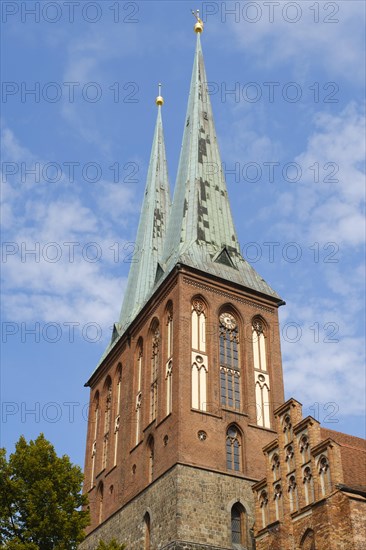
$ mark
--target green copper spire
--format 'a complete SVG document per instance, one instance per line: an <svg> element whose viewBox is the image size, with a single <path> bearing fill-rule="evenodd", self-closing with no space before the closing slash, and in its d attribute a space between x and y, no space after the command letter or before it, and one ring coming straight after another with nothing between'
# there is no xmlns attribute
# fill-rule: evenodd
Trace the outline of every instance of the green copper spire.
<svg viewBox="0 0 366 550"><path fill-rule="evenodd" d="M147 296L154 285L158 264L161 260L164 239L171 205L167 167L161 111L161 107L164 101L160 94L160 84L159 87L159 95L156 101L158 108L158 112L144 197L135 245L135 253L131 265L119 322L117 326L118 332L121 334L134 318L145 302Z"/></svg>
<svg viewBox="0 0 366 550"><path fill-rule="evenodd" d="M200 37L203 28L199 22L195 28L197 35L197 43L181 152L172 209L164 249L164 270L166 274L178 263L191 266L225 279L230 280L276 298L280 298L242 257L240 253L240 248L232 217L215 129L210 99L207 88L207 82Z"/></svg>

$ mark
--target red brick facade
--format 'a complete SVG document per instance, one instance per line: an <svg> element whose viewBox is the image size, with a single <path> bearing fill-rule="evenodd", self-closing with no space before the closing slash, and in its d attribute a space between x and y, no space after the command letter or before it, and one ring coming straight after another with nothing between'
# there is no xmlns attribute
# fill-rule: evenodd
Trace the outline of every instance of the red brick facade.
<svg viewBox="0 0 366 550"><path fill-rule="evenodd" d="M179 266L150 300L132 324L128 332L111 351L90 379L91 396L85 467L85 490L89 496L92 521L89 532L93 531L115 513L123 508L175 465L182 464L219 474L228 474L251 484L265 474L264 462L261 458L261 448L275 437L273 411L283 400L283 384L278 319L278 300L272 300L193 270ZM236 318L239 342L240 388L240 406L238 410L222 405L220 398L219 318L221 312L229 312ZM192 373L191 328L192 302L196 297L206 305L206 349L208 362L206 410L195 410L192 406ZM260 318L264 326L268 371L270 382L271 429L258 426L255 390L255 375L253 359L252 330L252 318ZM152 380L151 376L152 344L151 324L159 322L159 359L157 381L157 418L151 421ZM165 370L167 347L167 324L169 313L173 318L172 385L172 411L167 415L167 379ZM240 435L240 468L231 472L227 466L227 428L234 424ZM136 445L136 400L139 392L138 365L140 349L142 374L140 384L140 428ZM252 502L246 504L248 514L252 513ZM228 521L228 538L230 529L230 509L227 513Z"/></svg>
<svg viewBox="0 0 366 550"><path fill-rule="evenodd" d="M283 550L291 549L320 550L336 549L343 550L360 550L366 548L365 536L366 532L365 516L366 508L366 444L365 440L320 427L319 423L311 417L302 418L300 403L292 399L285 403L275 411L277 431L277 438L263 449L267 471L265 478L253 486L256 510L255 530L256 550L276 549Z"/></svg>

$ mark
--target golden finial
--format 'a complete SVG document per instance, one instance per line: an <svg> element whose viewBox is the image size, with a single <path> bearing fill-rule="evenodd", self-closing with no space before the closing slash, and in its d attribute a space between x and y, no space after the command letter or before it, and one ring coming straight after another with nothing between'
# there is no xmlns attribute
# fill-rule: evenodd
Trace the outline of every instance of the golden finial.
<svg viewBox="0 0 366 550"><path fill-rule="evenodd" d="M199 10L195 10L197 11L195 13L192 9L192 14L193 14L197 21L197 22L194 27L194 31L197 33L202 33L204 28L204 26L203 22L199 16Z"/></svg>
<svg viewBox="0 0 366 550"><path fill-rule="evenodd" d="M164 104L164 100L161 94L161 89L162 85L160 82L158 85L158 97L156 99L156 105L161 106Z"/></svg>

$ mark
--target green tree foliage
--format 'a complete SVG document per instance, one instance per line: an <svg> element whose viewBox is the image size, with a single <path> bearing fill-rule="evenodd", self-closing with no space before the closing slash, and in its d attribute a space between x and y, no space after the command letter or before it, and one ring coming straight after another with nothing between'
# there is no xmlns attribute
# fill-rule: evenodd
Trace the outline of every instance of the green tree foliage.
<svg viewBox="0 0 366 550"><path fill-rule="evenodd" d="M126 547L125 544L121 544L116 541L116 539L112 539L109 543L105 543L104 541L100 540L96 550L125 550Z"/></svg>
<svg viewBox="0 0 366 550"><path fill-rule="evenodd" d="M34 441L27 442L22 435L8 461L4 449L0 449L0 545L8 550L74 550L84 537L84 528L89 524L89 512L80 508L88 503L86 496L80 494L83 476L80 468L72 464L68 456L58 457L51 443L42 434Z"/></svg>

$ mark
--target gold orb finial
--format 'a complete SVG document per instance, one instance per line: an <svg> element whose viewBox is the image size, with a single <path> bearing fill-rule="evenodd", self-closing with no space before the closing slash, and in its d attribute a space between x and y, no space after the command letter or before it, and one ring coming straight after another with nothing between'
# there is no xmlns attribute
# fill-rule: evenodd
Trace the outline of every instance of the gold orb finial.
<svg viewBox="0 0 366 550"><path fill-rule="evenodd" d="M164 104L164 100L161 94L161 89L162 85L160 82L158 85L158 95L156 99L156 105L158 106L162 106Z"/></svg>
<svg viewBox="0 0 366 550"><path fill-rule="evenodd" d="M203 22L199 16L199 11L197 8L196 12L192 10L192 14L193 14L197 21L197 22L194 27L195 34L196 33L201 33L203 32L204 26Z"/></svg>

